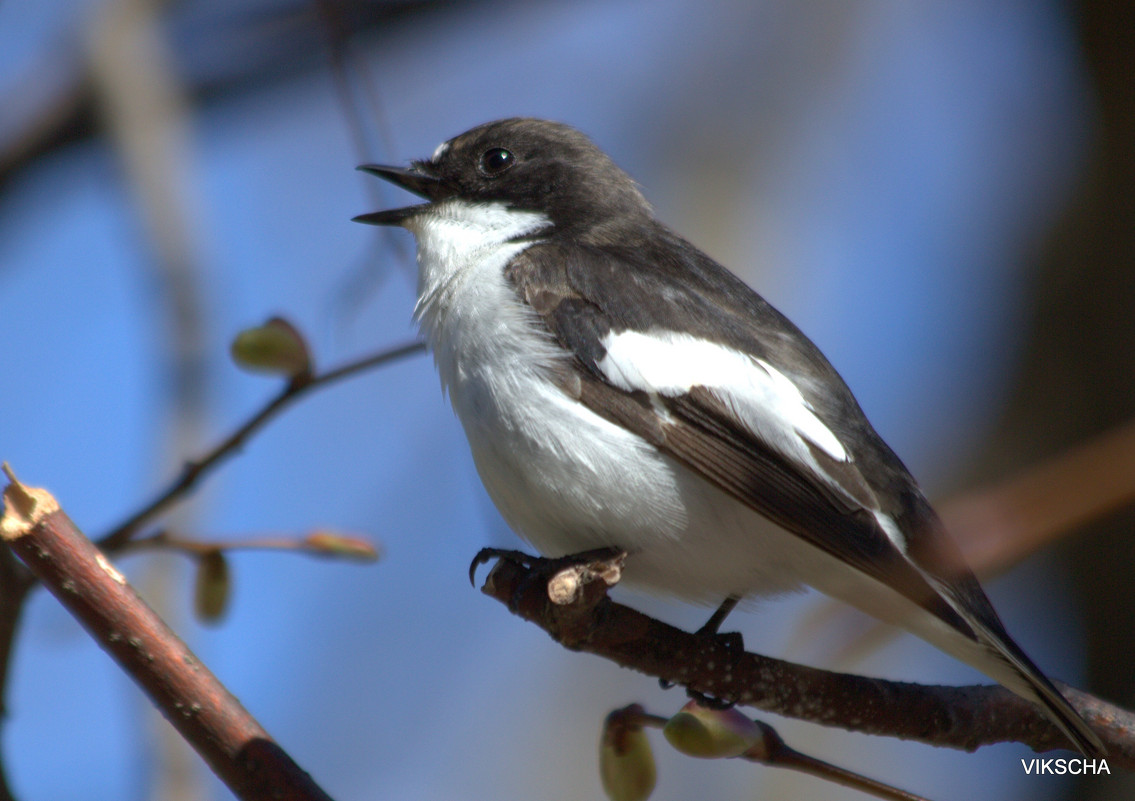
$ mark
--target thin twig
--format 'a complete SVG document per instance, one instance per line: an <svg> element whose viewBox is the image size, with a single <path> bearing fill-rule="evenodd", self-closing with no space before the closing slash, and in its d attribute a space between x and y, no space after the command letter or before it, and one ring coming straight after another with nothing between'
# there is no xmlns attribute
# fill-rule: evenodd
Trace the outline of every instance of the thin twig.
<svg viewBox="0 0 1135 801"><path fill-rule="evenodd" d="M764 733L765 739L760 748L742 754L740 758L762 764L795 770L843 786L852 788L888 801L929 801L923 797L800 752L788 746L773 727L761 721L755 721Z"/></svg>
<svg viewBox="0 0 1135 801"><path fill-rule="evenodd" d="M284 408L310 391L350 376L404 357L421 352L426 348L424 342L416 341L394 347L316 375L301 375L288 382L279 393L219 443L202 456L185 464L181 473L169 486L150 502L106 534L97 540L99 547L107 551L119 550L144 525L188 492L202 477L226 458L234 454L248 438Z"/></svg>
<svg viewBox="0 0 1135 801"><path fill-rule="evenodd" d="M328 61L338 103L344 122L351 137L356 163L374 163L376 146L383 162L391 159L395 150L393 136L378 95L378 84L370 73L367 60L356 56L351 47L351 31L340 4L326 0L317 0L315 7L325 31L328 50ZM350 271L335 292L336 303L344 304L352 314L385 276L385 271L376 272L369 254L374 248L367 248L368 257ZM393 255L395 265L407 273L415 273L413 255L408 249L406 240L391 228L380 226L371 233ZM364 178L362 185L374 207L380 207L387 184ZM368 137L368 120L375 137Z"/></svg>
<svg viewBox="0 0 1135 801"><path fill-rule="evenodd" d="M928 801L922 797L797 751L787 745L773 726L756 719L755 723L760 735L759 743L735 758L765 765L796 770L818 778L855 789L889 801ZM646 712L639 704L633 704L610 713L607 720L617 719L620 725L644 728L663 729L668 722L667 718Z"/></svg>
<svg viewBox="0 0 1135 801"><path fill-rule="evenodd" d="M376 561L380 556L379 550L371 543L359 537L352 537L324 531L315 531L304 537L263 536L241 539L201 540L179 537L166 530L160 530L146 536L131 539L120 550L124 552L147 549L163 549L181 552L190 556L199 557L220 551L227 552L239 550L271 550L366 562Z"/></svg>

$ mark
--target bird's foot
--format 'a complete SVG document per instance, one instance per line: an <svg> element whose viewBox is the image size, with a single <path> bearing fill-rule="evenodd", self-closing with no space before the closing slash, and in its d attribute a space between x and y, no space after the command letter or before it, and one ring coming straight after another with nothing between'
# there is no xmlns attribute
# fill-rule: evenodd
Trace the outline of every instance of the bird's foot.
<svg viewBox="0 0 1135 801"><path fill-rule="evenodd" d="M509 561L530 569L534 567L536 562L543 561L541 557L533 556L518 550L486 547L479 550L471 562L468 572L470 582L475 588L475 575L478 568L493 559Z"/></svg>
<svg viewBox="0 0 1135 801"><path fill-rule="evenodd" d="M744 653L744 642L742 632L719 632L720 627L739 602L738 596L728 596L709 618L704 625L694 632L695 636L711 638L722 645L730 653ZM687 696L702 706L712 709L727 709L732 707L733 703L686 688ZM664 679L659 679L659 684L662 689L671 689L675 684Z"/></svg>
<svg viewBox="0 0 1135 801"><path fill-rule="evenodd" d="M687 696L693 701L704 708L715 710L727 710L733 708L735 704L731 701L704 694L686 687Z"/></svg>

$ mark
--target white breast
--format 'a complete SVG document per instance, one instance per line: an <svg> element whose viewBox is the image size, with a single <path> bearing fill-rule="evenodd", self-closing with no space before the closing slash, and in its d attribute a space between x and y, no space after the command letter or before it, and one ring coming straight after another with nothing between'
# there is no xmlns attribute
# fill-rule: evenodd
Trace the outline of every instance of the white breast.
<svg viewBox="0 0 1135 801"><path fill-rule="evenodd" d="M630 582L689 599L718 602L724 595L779 592L798 586L799 541L663 455L637 436L602 418L560 391L549 378L549 369L566 356L502 276L507 261L533 243L507 241L536 232L547 223L540 215L509 210L501 206L448 201L408 223L419 240L420 295L415 314L433 350L443 385L464 428L482 481L507 523L545 554L556 556L611 544L634 552L625 576Z"/></svg>

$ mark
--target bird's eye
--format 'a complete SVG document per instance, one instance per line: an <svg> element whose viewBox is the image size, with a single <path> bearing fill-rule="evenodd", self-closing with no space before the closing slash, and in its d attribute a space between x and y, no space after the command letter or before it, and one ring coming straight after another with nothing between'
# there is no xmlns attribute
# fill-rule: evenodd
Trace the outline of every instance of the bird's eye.
<svg viewBox="0 0 1135 801"><path fill-rule="evenodd" d="M504 148L496 147L485 151L481 156L478 167L480 172L487 177L495 177L507 171L515 162L515 158L512 152Z"/></svg>

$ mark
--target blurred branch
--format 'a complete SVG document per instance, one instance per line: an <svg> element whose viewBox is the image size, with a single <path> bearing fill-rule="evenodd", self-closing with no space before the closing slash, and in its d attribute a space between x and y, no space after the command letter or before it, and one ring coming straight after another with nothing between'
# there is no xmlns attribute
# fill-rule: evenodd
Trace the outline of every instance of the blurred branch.
<svg viewBox="0 0 1135 801"><path fill-rule="evenodd" d="M371 543L361 538L346 536L321 530L315 531L304 537L259 537L239 539L207 541L183 538L163 530L128 542L122 551L152 548L179 551L191 556L201 556L220 551L228 552L236 550L271 550L300 553L322 557L342 558L366 562L379 560L379 552Z"/></svg>
<svg viewBox="0 0 1135 801"><path fill-rule="evenodd" d="M284 408L313 390L350 376L407 356L424 351L426 345L418 340L391 348L346 364L320 374L301 373L288 381L280 392L219 443L200 457L185 464L180 475L162 493L97 541L104 550L113 551L125 545L141 526L147 523L191 490L201 478L225 459L231 456L255 433Z"/></svg>
<svg viewBox="0 0 1135 801"><path fill-rule="evenodd" d="M331 75L343 120L351 137L357 163L374 163L376 152L382 156L378 161L389 162L395 157L394 138L379 97L379 85L370 69L369 62L353 48L354 34L342 0L317 0L314 4L325 32ZM372 259L367 258L360 261L340 282L335 293L335 304L345 309L344 319L349 319L357 313L363 301L372 296L387 274L388 270L376 270ZM372 230L371 235L393 256L394 264L415 281L417 273L412 252L408 249L406 240L389 227L381 226ZM389 184L364 179L361 185L375 208L384 207L383 197Z"/></svg>
<svg viewBox="0 0 1135 801"><path fill-rule="evenodd" d="M167 28L187 93L195 105L200 106L295 79L327 66L320 56L323 36L323 10L303 1L259 5L221 4L211 7L168 4L161 23ZM0 98L0 105L8 115L0 124L0 196L22 170L66 147L100 135L92 83L79 58L74 58L72 36L60 36L49 56L28 71L25 80L9 82L14 91ZM397 37L402 25L461 6L451 0L405 0L377 3L360 0L334 0L338 22L350 37L368 34ZM84 15L73 15L79 28L85 19ZM29 93L39 93L40 97L28 98Z"/></svg>
<svg viewBox="0 0 1135 801"><path fill-rule="evenodd" d="M367 120L371 122L378 143L385 154L394 153L393 137L378 96L378 84L364 59L352 57L351 48L352 31L342 3L337 0L317 0L314 4L324 31L329 53L329 63L340 105L359 163L369 162L373 156L372 137L367 135ZM374 182L365 182L375 199ZM360 84L356 93L352 88L353 77ZM365 105L366 113L361 110Z"/></svg>
<svg viewBox="0 0 1135 801"><path fill-rule="evenodd" d="M21 485L5 467L10 483L3 492L5 507L0 524L0 534L7 545L133 679L236 796L247 800L330 801L329 796L298 766L184 644L140 598L104 555L82 535L48 492Z"/></svg>
<svg viewBox="0 0 1135 801"><path fill-rule="evenodd" d="M830 672L733 649L720 639L687 633L610 600L607 593L621 575L621 556L560 569L565 560L526 559L527 567L513 558L498 558L481 591L507 605L512 612L542 628L564 647L595 654L626 667L731 703L859 732L914 740L938 746L970 750L996 742L1019 741L1038 751L1069 747L1064 737L1033 705L999 686L927 686ZM1109 764L1135 771L1135 715L1080 691L1057 684L1068 699L1102 737L1109 750Z"/></svg>
<svg viewBox="0 0 1135 801"><path fill-rule="evenodd" d="M1123 425L1018 472L1002 480L955 496L937 505L944 523L962 551L968 564L980 577L990 577L1004 572L1036 552L1135 502L1135 420ZM847 618L861 613L833 599L824 599L797 627L799 638L812 638L821 626L857 633L839 648L839 660L858 659L891 641L901 630L872 619L868 625L847 625Z"/></svg>
<svg viewBox="0 0 1135 801"><path fill-rule="evenodd" d="M18 561L13 553L0 540L0 721L7 717L5 698L9 671L15 638L26 599L35 582L28 570ZM15 801L8 784L5 771L0 760L0 801Z"/></svg>
<svg viewBox="0 0 1135 801"><path fill-rule="evenodd" d="M940 510L944 522L962 548L971 567L978 573L987 575L1001 572L1036 551L1091 522L1119 509L1135 500L1135 420L1121 426L1018 473L1001 482L963 494L942 504Z"/></svg>
<svg viewBox="0 0 1135 801"><path fill-rule="evenodd" d="M208 407L208 377L206 368L204 272L198 244L196 172L190 101L187 89L177 72L164 21L165 3L160 0L110 0L101 4L87 28L88 68L98 118L122 168L134 211L142 222L150 257L140 263L144 278L154 291L153 341L160 344L168 385L158 404L161 435L153 443L157 464L163 468L202 439ZM145 739L156 761L167 768L151 775L151 796L162 801L193 801L207 796L202 774L192 768L194 760L183 741L166 728L157 724L156 735ZM156 560L147 565L148 600L158 614L169 614L172 582L162 574L170 565ZM194 510L188 503L179 509L179 524L187 525Z"/></svg>

